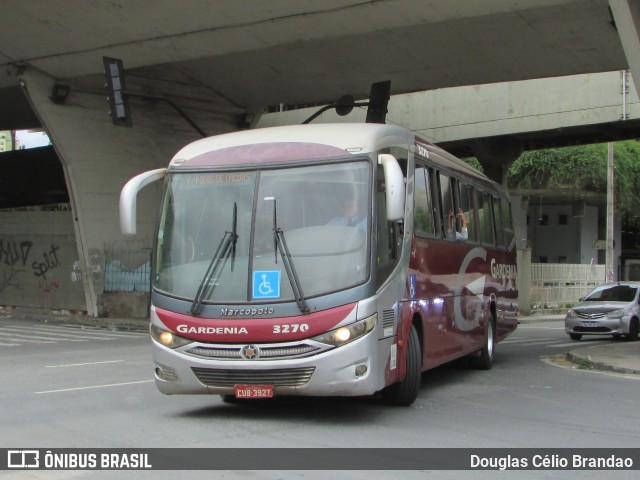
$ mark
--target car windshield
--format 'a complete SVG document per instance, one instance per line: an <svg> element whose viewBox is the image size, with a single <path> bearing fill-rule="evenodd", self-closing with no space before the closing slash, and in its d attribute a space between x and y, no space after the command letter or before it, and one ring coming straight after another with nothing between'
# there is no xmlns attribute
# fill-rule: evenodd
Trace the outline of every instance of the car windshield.
<svg viewBox="0 0 640 480"><path fill-rule="evenodd" d="M607 286L595 290L584 299L586 301L598 301L621 302L630 302L634 300L637 291L637 287L625 285L617 285L613 286Z"/></svg>
<svg viewBox="0 0 640 480"><path fill-rule="evenodd" d="M295 282L307 298L363 284L369 277L368 244L371 169L368 160L354 161L259 171L201 173L176 173L168 176L159 228L154 280L154 288L175 296L191 300L200 292L199 302L206 303L298 301ZM297 273L297 282L292 281L283 264L282 252L276 248L276 228L287 243L290 261ZM226 255L217 252L225 238L233 238Z"/></svg>

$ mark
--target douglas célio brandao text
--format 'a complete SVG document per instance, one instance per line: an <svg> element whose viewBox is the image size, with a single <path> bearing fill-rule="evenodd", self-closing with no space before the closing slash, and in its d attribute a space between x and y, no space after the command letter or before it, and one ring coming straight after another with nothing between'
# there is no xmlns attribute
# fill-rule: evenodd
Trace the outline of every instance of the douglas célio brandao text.
<svg viewBox="0 0 640 480"><path fill-rule="evenodd" d="M506 455L502 457L498 456L483 456L475 454L470 455L470 469L494 469L499 470L522 469L532 470L535 469L634 469L634 461L632 458L613 455L608 455L600 457L596 456L587 456L575 453L570 455L548 454L535 454L522 456Z"/></svg>

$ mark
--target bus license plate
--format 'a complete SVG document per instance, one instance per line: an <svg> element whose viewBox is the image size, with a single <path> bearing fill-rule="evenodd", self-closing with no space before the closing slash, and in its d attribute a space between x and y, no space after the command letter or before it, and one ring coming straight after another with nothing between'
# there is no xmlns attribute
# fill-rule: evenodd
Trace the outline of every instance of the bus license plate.
<svg viewBox="0 0 640 480"><path fill-rule="evenodd" d="M235 398L269 398L273 397L273 389L272 385L235 385Z"/></svg>
<svg viewBox="0 0 640 480"><path fill-rule="evenodd" d="M596 321L582 321L581 324L581 326L586 327L596 327L598 326L598 322Z"/></svg>

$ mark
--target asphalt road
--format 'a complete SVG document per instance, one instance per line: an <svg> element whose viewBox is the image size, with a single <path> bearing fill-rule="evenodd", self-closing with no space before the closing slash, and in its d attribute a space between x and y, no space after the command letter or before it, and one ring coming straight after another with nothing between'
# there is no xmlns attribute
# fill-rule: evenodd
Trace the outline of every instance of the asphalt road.
<svg viewBox="0 0 640 480"><path fill-rule="evenodd" d="M566 337L559 322L522 325L508 340L497 346L494 368L489 371L470 371L462 361L423 374L420 398L409 408L390 408L376 398L277 398L272 400L225 404L216 396L165 396L158 393L152 379L150 340L144 333L97 330L5 318L0 319L0 448L139 448L178 447L182 448L251 447L281 448L292 447L376 447L619 448L640 446L640 377L585 371L549 360L577 346ZM0 472L15 478L153 478L198 478L206 472L119 472ZM286 472L208 472L206 478L327 478L327 471ZM602 478L603 471L533 471L509 473L510 478ZM402 472L403 478L494 478L497 472L408 472ZM383 472L337 472L337 478L391 478ZM607 472L607 478L635 478L634 472ZM582 340L580 347L609 340Z"/></svg>

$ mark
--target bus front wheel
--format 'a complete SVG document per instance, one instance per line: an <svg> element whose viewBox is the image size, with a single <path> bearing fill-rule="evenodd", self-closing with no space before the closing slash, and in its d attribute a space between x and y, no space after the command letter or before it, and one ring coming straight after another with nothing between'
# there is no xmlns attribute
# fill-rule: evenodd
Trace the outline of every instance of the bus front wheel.
<svg viewBox="0 0 640 480"><path fill-rule="evenodd" d="M382 394L384 401L391 405L402 406L408 406L412 404L418 396L421 380L421 375L422 357L419 337L413 324L410 329L406 362L406 375L403 380L395 384L389 386L382 390Z"/></svg>

